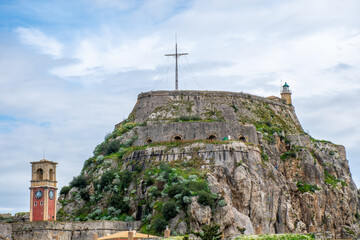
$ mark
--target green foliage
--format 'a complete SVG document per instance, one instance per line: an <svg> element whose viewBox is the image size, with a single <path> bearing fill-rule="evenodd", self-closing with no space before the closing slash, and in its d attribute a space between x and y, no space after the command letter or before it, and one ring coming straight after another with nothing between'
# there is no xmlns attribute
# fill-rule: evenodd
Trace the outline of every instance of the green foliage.
<svg viewBox="0 0 360 240"><path fill-rule="evenodd" d="M107 186L112 184L112 180L113 181L115 176L113 171L109 170L105 172L104 172L101 178L100 185L100 189L104 189Z"/></svg>
<svg viewBox="0 0 360 240"><path fill-rule="evenodd" d="M202 240L218 240L222 239L222 234L223 234L220 230L219 232L220 226L218 225L206 225L202 227L202 232L194 232L194 235L198 237Z"/></svg>
<svg viewBox="0 0 360 240"><path fill-rule="evenodd" d="M199 193L198 202L201 204L206 206L207 205L211 207L213 207L214 203L214 200L211 194L210 193L203 190L202 189Z"/></svg>
<svg viewBox="0 0 360 240"><path fill-rule="evenodd" d="M171 202L168 202L164 204L162 209L162 213L166 220L169 220L173 218L177 215L178 212L176 210L176 204L174 202L170 201Z"/></svg>
<svg viewBox="0 0 360 240"><path fill-rule="evenodd" d="M71 187L69 186L66 186L62 187L62 188L60 192L61 195L66 195L71 189Z"/></svg>
<svg viewBox="0 0 360 240"><path fill-rule="evenodd" d="M226 201L224 199L220 199L222 200L219 200L218 205L221 207L223 207L227 205Z"/></svg>
<svg viewBox="0 0 360 240"><path fill-rule="evenodd" d="M234 240L309 240L316 239L312 236L314 235L305 234L307 235L295 234L266 234L264 235L244 235L236 237Z"/></svg>
<svg viewBox="0 0 360 240"><path fill-rule="evenodd" d="M325 169L324 173L325 179L325 183L333 186L334 187L340 182L342 186L348 186L347 183L342 180L338 179L332 175L327 171Z"/></svg>
<svg viewBox="0 0 360 240"><path fill-rule="evenodd" d="M237 112L238 111L238 107L234 104L233 103L232 107L234 110L234 112Z"/></svg>
<svg viewBox="0 0 360 240"><path fill-rule="evenodd" d="M117 194L116 194L112 196L111 197L108 202L108 205L114 207L115 209L119 209L121 213L128 213L130 209L129 204L128 202L124 201L124 196Z"/></svg>
<svg viewBox="0 0 360 240"><path fill-rule="evenodd" d="M87 189L81 189L79 192L80 197L85 201L89 201L90 199L90 195Z"/></svg>
<svg viewBox="0 0 360 240"><path fill-rule="evenodd" d="M186 189L184 185L174 184L175 185L171 185L167 190L168 196L172 198L176 196L178 194L180 194Z"/></svg>
<svg viewBox="0 0 360 240"><path fill-rule="evenodd" d="M328 143L332 143L331 142L326 140L322 140L314 139L314 138L310 136L310 140L314 142Z"/></svg>
<svg viewBox="0 0 360 240"><path fill-rule="evenodd" d="M335 152L334 151L330 151L329 153L331 156L335 154Z"/></svg>
<svg viewBox="0 0 360 240"><path fill-rule="evenodd" d="M261 147L261 152L260 153L263 160L264 161L268 161L269 157L264 151L263 147Z"/></svg>
<svg viewBox="0 0 360 240"><path fill-rule="evenodd" d="M288 151L282 154L280 157L281 160L285 160L289 158L296 158L296 154L294 150L289 150L291 151Z"/></svg>
<svg viewBox="0 0 360 240"><path fill-rule="evenodd" d="M163 234L163 231L166 229L167 223L168 225L167 221L161 218L157 218L152 225L153 225L153 229L154 229L156 233L161 234Z"/></svg>
<svg viewBox="0 0 360 240"><path fill-rule="evenodd" d="M355 215L354 215L358 222L359 220L360 222L360 214L357 212L356 211Z"/></svg>
<svg viewBox="0 0 360 240"><path fill-rule="evenodd" d="M310 185L302 181L298 181L296 187L297 185L298 189L301 193L308 192L314 193L317 190L322 190L315 185Z"/></svg>
<svg viewBox="0 0 360 240"><path fill-rule="evenodd" d="M87 182L85 176L83 175L79 175L79 176L73 178L73 179L70 183L70 187L73 188L71 187L76 187L80 189L85 188L87 186Z"/></svg>
<svg viewBox="0 0 360 240"><path fill-rule="evenodd" d="M174 121L177 122L185 122L195 121L199 121L203 120L199 117L197 116L180 116L180 117L175 119Z"/></svg>

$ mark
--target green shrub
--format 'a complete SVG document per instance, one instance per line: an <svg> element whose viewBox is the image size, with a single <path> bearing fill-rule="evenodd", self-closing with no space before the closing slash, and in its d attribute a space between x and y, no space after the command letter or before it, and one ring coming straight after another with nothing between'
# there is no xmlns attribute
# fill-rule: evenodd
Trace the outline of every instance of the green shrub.
<svg viewBox="0 0 360 240"><path fill-rule="evenodd" d="M115 176L113 171L109 171L109 170L105 172L104 172L101 178L100 183L100 189L104 189L105 186L110 186L112 184L112 180L113 181Z"/></svg>
<svg viewBox="0 0 360 240"><path fill-rule="evenodd" d="M296 154L295 152L291 150L292 151L288 151L284 153L280 156L280 159L283 160L290 158L296 158Z"/></svg>
<svg viewBox="0 0 360 240"><path fill-rule="evenodd" d="M176 184L175 185L171 185L167 190L167 192L168 196L172 198L176 195L182 193L184 189L184 186Z"/></svg>
<svg viewBox="0 0 360 240"><path fill-rule="evenodd" d="M220 199L222 200L219 200L218 205L221 207L223 207L227 205L226 201L224 199Z"/></svg>
<svg viewBox="0 0 360 240"><path fill-rule="evenodd" d="M178 212L176 210L176 204L173 202L168 202L164 204L162 210L163 215L167 221L168 220L169 220L173 218L177 215Z"/></svg>
<svg viewBox="0 0 360 240"><path fill-rule="evenodd" d="M322 190L315 185L311 185L304 183L306 182L300 181L298 182L297 183L298 190L302 193L306 192L310 192L314 193L317 190Z"/></svg>
<svg viewBox="0 0 360 240"><path fill-rule="evenodd" d="M124 190L124 189L129 187L132 181L132 173L130 171L126 170L122 172L120 172L119 176L120 174L120 181L121 181L120 185L120 189Z"/></svg>
<svg viewBox="0 0 360 240"><path fill-rule="evenodd" d="M203 190L202 189L199 193L198 202L203 205L205 206L207 205L211 207L213 207L214 203L214 202L213 198L211 194Z"/></svg>
<svg viewBox="0 0 360 240"><path fill-rule="evenodd" d="M110 207L114 207L116 209L121 210L121 213L128 213L130 209L129 204L125 201L124 200L124 196L117 194L115 194L109 199L108 204Z"/></svg>
<svg viewBox="0 0 360 240"><path fill-rule="evenodd" d="M330 151L329 153L330 155L334 155L336 153L334 151Z"/></svg>
<svg viewBox="0 0 360 240"><path fill-rule="evenodd" d="M195 192L199 192L203 190L204 191L208 191L208 186L207 182L203 180L198 180L200 181L192 181L187 183L187 186L189 190Z"/></svg>
<svg viewBox="0 0 360 240"><path fill-rule="evenodd" d="M90 199L90 195L87 189L81 189L79 192L80 197L85 201L89 201Z"/></svg>
<svg viewBox="0 0 360 240"><path fill-rule="evenodd" d="M218 240L222 239L222 232L218 229L220 229L220 226L218 225L206 225L202 227L202 232L195 232L194 235L198 237L202 240Z"/></svg>
<svg viewBox="0 0 360 240"><path fill-rule="evenodd" d="M69 186L66 186L62 187L62 188L60 192L61 195L66 195L71 189L71 187Z"/></svg>
<svg viewBox="0 0 360 240"><path fill-rule="evenodd" d="M84 175L80 175L78 176L73 178L73 179L70 183L70 187L76 187L80 189L85 188L87 186L87 182L85 177Z"/></svg>
<svg viewBox="0 0 360 240"><path fill-rule="evenodd" d="M113 141L108 141L107 144L106 144L104 149L105 155L110 155L110 154L118 152L118 151L120 147L120 141L118 140L111 140Z"/></svg>
<svg viewBox="0 0 360 240"><path fill-rule="evenodd" d="M167 221L166 220L161 218L157 218L154 222L153 225L153 229L154 229L156 233L161 234L163 234L163 232L166 228L167 224Z"/></svg>

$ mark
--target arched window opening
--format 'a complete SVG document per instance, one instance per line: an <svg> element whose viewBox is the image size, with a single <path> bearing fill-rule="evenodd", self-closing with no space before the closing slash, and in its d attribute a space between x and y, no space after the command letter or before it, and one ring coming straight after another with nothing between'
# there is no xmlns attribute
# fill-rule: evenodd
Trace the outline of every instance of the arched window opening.
<svg viewBox="0 0 360 240"><path fill-rule="evenodd" d="M49 177L50 181L54 181L54 173L53 169L50 169L49 172Z"/></svg>
<svg viewBox="0 0 360 240"><path fill-rule="evenodd" d="M150 144L154 141L150 138L149 138L145 141L146 144Z"/></svg>
<svg viewBox="0 0 360 240"><path fill-rule="evenodd" d="M246 142L246 138L244 136L240 136L242 137L239 137L239 140L243 142Z"/></svg>
<svg viewBox="0 0 360 240"><path fill-rule="evenodd" d="M181 141L182 139L183 138L179 135L177 135L173 137L173 140L177 141Z"/></svg>
<svg viewBox="0 0 360 240"><path fill-rule="evenodd" d="M212 141L218 140L217 139L217 137L215 135L211 135L207 138Z"/></svg>
<svg viewBox="0 0 360 240"><path fill-rule="evenodd" d="M40 167L38 170L37 168L37 180L42 181L43 179L43 171Z"/></svg>

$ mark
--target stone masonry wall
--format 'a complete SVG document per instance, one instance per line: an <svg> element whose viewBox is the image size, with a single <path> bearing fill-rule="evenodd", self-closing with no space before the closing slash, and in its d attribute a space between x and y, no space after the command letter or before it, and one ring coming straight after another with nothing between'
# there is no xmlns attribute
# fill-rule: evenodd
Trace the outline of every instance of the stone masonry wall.
<svg viewBox="0 0 360 240"><path fill-rule="evenodd" d="M0 239L5 239L10 236L10 239L15 240L52 240L57 235L59 240L73 240L92 239L94 233L97 233L99 237L115 233L121 231L127 230L131 227L133 229L138 229L140 225L140 222L135 222L105 221L79 222L61 222L44 221L40 222L30 222L22 223L4 224L0 224Z"/></svg>
<svg viewBox="0 0 360 240"><path fill-rule="evenodd" d="M227 119L232 120L238 120L232 114L227 111L229 107L231 111L231 105L236 103L239 99L245 99L258 102L266 103L273 106L274 108L279 107L293 113L295 109L291 106L286 104L282 101L277 101L266 98L244 93L240 92L205 91L152 91L139 94L137 102L132 112L135 116L137 122L144 122L155 109L162 106L170 101L188 101L193 103L191 111L199 114L202 110L202 107L209 103L213 104L224 113ZM291 116L298 126L301 126L296 116Z"/></svg>
<svg viewBox="0 0 360 240"><path fill-rule="evenodd" d="M258 144L258 139L256 129L253 125L244 125L236 122L232 123L228 122L187 122L179 123L173 122L171 123L160 123L156 125L142 126L137 127L133 129L134 133L129 133L129 135L133 134L137 134L138 138L135 140L134 145L137 146L145 144L147 140L151 140L153 142L163 142L172 140L176 136L180 136L182 140L197 140L208 139L211 135L215 136L217 140L225 139L223 138L230 136L230 138L238 141L240 137L244 137L246 141L251 143ZM132 136L127 136L123 138L126 139Z"/></svg>

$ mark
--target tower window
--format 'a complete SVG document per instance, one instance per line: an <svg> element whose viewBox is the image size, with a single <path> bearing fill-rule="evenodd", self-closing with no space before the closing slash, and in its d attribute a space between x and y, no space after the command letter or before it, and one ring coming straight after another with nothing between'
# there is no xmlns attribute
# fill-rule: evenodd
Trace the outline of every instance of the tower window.
<svg viewBox="0 0 360 240"><path fill-rule="evenodd" d="M50 181L54 181L54 173L53 169L50 169L49 172L49 177Z"/></svg>
<svg viewBox="0 0 360 240"><path fill-rule="evenodd" d="M240 136L242 137L239 137L239 140L243 142L246 142L246 138L244 136Z"/></svg>
<svg viewBox="0 0 360 240"><path fill-rule="evenodd" d="M211 135L207 138L212 141L218 140L217 139L217 137L215 135Z"/></svg>
<svg viewBox="0 0 360 240"><path fill-rule="evenodd" d="M43 201L40 201L40 205L43 205Z"/></svg>
<svg viewBox="0 0 360 240"><path fill-rule="evenodd" d="M37 168L37 180L41 181L42 179L43 181L43 171L40 167L38 170Z"/></svg>
<svg viewBox="0 0 360 240"><path fill-rule="evenodd" d="M173 140L177 141L181 141L182 139L183 138L179 135L177 135L173 137Z"/></svg>
<svg viewBox="0 0 360 240"><path fill-rule="evenodd" d="M35 200L34 205L35 206L37 206L37 202Z"/></svg>

